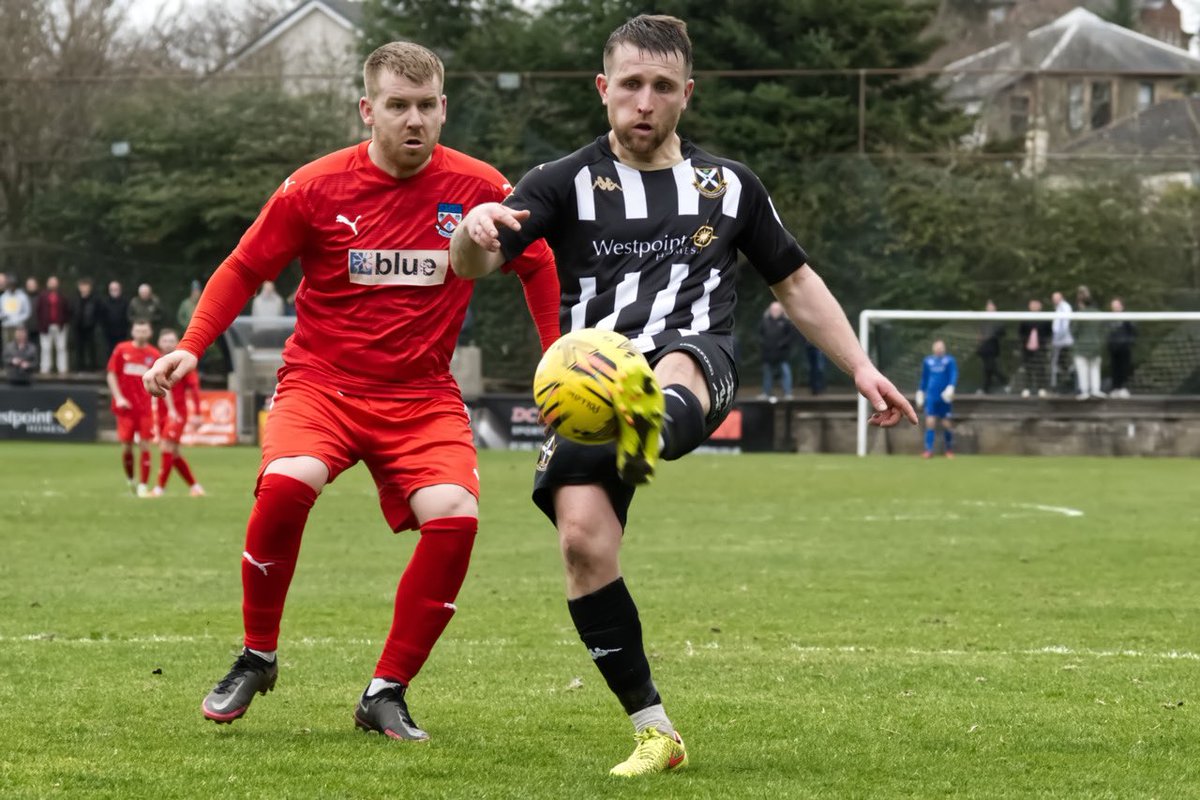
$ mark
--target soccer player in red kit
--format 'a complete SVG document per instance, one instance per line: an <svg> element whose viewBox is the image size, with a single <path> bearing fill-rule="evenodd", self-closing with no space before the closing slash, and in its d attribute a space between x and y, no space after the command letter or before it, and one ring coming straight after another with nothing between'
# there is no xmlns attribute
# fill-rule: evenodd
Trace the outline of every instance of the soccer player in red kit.
<svg viewBox="0 0 1200 800"><path fill-rule="evenodd" d="M420 529L419 541L397 587L393 621L374 674L354 713L356 726L397 739L428 739L409 714L404 693L457 608L454 603L465 577L478 523L478 474L469 418L448 367L473 289L449 269L449 238L463 214L479 203L502 200L511 188L494 168L437 143L446 113L443 66L437 56L417 44L398 42L382 46L366 58L360 115L372 132L370 140L313 161L285 178L233 252L210 278L178 350L161 358L143 379L148 390L159 397L195 367L199 355L229 325L264 280L273 280L289 262L299 257L304 276L296 296L296 327L284 350L277 389L265 431L262 462L242 556L244 648L228 673L202 701L203 715L217 722L231 722L244 714L255 693L266 694L276 683L279 625L307 517L321 489L351 465L363 460L377 484L383 515L393 531ZM544 349L558 334L558 281L549 248L541 242L505 266L519 276Z"/></svg>
<svg viewBox="0 0 1200 800"><path fill-rule="evenodd" d="M203 496L205 492L194 476L187 461L180 452L180 442L188 417L188 404L189 398L198 415L200 408L200 385L197 371L190 371L163 396L157 399L156 415L161 456L161 467L157 482L151 491L152 496L162 496L167 482L174 468L188 484L190 496ZM173 329L165 328L159 333L158 348L163 355L172 352L178 347L178 334Z"/></svg>
<svg viewBox="0 0 1200 800"><path fill-rule="evenodd" d="M150 399L143 387L142 379L160 355L159 351L149 343L152 333L151 324L145 320L136 320L131 327L131 340L119 343L114 349L107 365L106 379L111 395L111 408L116 418L118 440L121 444L124 470L130 487L140 497L150 497L148 485L150 466L149 444L153 436L153 412ZM133 445L136 438L140 453L139 478L135 485L134 476Z"/></svg>

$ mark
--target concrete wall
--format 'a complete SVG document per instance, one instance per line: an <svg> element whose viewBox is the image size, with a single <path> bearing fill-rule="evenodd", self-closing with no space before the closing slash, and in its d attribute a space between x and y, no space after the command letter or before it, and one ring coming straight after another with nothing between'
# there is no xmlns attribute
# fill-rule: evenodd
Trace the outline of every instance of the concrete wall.
<svg viewBox="0 0 1200 800"><path fill-rule="evenodd" d="M1200 457L1200 398L1143 398L1079 402L1072 399L966 398L955 400L955 450L962 454L1139 456ZM853 401L845 400L839 409L836 402L794 404L790 414L790 430L781 431L781 448L807 452L854 453L856 448L856 425ZM918 454L923 448L923 429L905 425L889 430L871 429L868 440L871 453Z"/></svg>

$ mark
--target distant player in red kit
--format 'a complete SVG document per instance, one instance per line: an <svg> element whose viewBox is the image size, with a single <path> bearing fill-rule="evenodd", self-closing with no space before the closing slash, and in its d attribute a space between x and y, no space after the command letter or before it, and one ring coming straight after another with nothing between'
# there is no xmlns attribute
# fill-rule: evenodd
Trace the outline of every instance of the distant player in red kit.
<svg viewBox="0 0 1200 800"><path fill-rule="evenodd" d="M187 461L180 451L180 442L189 415L188 404L189 399L198 415L200 408L200 385L197 371L190 371L163 396L157 399L155 407L161 456L161 467L157 482L151 491L152 496L162 496L167 482L174 468L189 486L189 493L193 496L202 496L206 493L196 480ZM158 348L162 354L169 354L178 347L178 335L173 329L166 328L159 333Z"/></svg>
<svg viewBox="0 0 1200 800"><path fill-rule="evenodd" d="M397 739L428 739L409 714L404 694L456 609L454 603L465 577L478 523L478 474L469 418L448 367L473 289L449 269L448 241L461 216L477 204L504 199L511 188L494 168L437 143L446 113L443 63L428 49L407 42L384 45L366 58L360 113L372 139L316 160L286 178L235 249L210 279L178 349L155 364L143 381L150 392L159 397L195 367L199 355L232 322L259 285L299 257L304 276L296 297L296 328L285 347L279 383L265 432L262 462L242 556L244 648L228 673L202 701L203 715L217 722L231 722L245 713L255 693L265 694L276 685L279 625L307 517L320 490L351 465L363 460L377 484L383 514L393 531L420 529L419 541L398 586L392 625L373 676L354 713L356 726ZM520 276L544 349L558 336L558 284L553 259L545 243L537 243L505 266Z"/></svg>
<svg viewBox="0 0 1200 800"><path fill-rule="evenodd" d="M151 324L145 320L136 320L131 327L131 340L119 343L114 349L107 365L106 379L111 395L111 408L116 418L118 440L121 444L124 470L130 487L140 497L150 497L149 487L150 459L149 444L153 437L153 411L150 398L143 387L143 377L159 357L161 353L149 343L152 333ZM136 438L140 453L139 478L135 485L134 475L133 446Z"/></svg>

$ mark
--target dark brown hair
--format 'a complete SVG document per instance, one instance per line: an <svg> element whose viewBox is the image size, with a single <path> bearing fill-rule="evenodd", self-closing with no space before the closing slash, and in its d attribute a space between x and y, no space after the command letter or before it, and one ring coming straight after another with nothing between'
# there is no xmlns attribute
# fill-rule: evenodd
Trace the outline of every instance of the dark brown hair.
<svg viewBox="0 0 1200 800"><path fill-rule="evenodd" d="M617 47L622 44L629 44L644 52L668 57L679 53L686 67L686 74L690 77L692 73L692 45L687 33L687 25L683 20L667 15L648 15L644 14L630 19L613 31L607 41L604 50L604 58L607 70L607 62Z"/></svg>

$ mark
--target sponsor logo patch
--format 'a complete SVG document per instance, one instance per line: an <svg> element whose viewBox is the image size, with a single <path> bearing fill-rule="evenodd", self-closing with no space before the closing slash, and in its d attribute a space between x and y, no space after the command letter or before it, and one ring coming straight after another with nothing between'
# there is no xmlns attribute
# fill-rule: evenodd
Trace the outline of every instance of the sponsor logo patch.
<svg viewBox="0 0 1200 800"><path fill-rule="evenodd" d="M390 285L433 286L445 283L448 266L448 250L348 250L348 275L350 283L361 285Z"/></svg>
<svg viewBox="0 0 1200 800"><path fill-rule="evenodd" d="M692 242L696 248L701 249L706 247L718 238L713 227L709 225L703 225L692 235Z"/></svg>
<svg viewBox="0 0 1200 800"><path fill-rule="evenodd" d="M450 238L458 224L463 220L463 204L439 203L437 209L437 214L435 226L439 234L446 238Z"/></svg>

